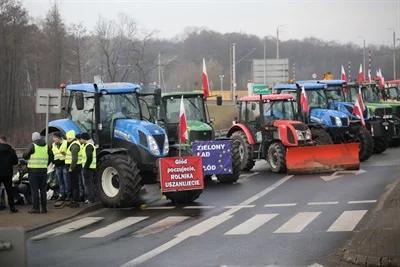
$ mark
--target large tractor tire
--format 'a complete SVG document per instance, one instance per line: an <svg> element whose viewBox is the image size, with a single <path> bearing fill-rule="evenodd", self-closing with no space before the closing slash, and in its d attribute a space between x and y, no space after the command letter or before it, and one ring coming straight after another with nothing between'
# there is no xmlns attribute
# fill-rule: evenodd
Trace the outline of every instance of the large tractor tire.
<svg viewBox="0 0 400 267"><path fill-rule="evenodd" d="M374 143L374 153L376 154L380 154L384 152L387 148L388 146L388 142L386 138L384 137L375 137L374 139L373 137Z"/></svg>
<svg viewBox="0 0 400 267"><path fill-rule="evenodd" d="M359 130L357 138L360 145L359 157L360 161L365 161L369 159L372 155L374 151L374 142L373 138L369 132L363 127L360 127Z"/></svg>
<svg viewBox="0 0 400 267"><path fill-rule="evenodd" d="M241 160L240 155L239 148L241 144L238 140L232 140L231 152L232 158L232 174L222 174L216 175L217 178L219 182L224 183L232 183L236 182L239 178L241 171Z"/></svg>
<svg viewBox="0 0 400 267"><path fill-rule="evenodd" d="M311 128L312 140L318 145L324 145L333 144L332 138L331 137L327 131L323 129Z"/></svg>
<svg viewBox="0 0 400 267"><path fill-rule="evenodd" d="M233 133L231 139L232 137L233 142L238 141L240 142L239 149L239 153L241 161L241 170L248 171L249 171L253 168L255 164L255 160L253 158L253 150L252 145L250 145L244 132L240 131L237 131Z"/></svg>
<svg viewBox="0 0 400 267"><path fill-rule="evenodd" d="M186 204L191 203L195 200L201 195L202 191L203 190L188 190L188 191L168 192L164 193L167 199L171 200L174 204Z"/></svg>
<svg viewBox="0 0 400 267"><path fill-rule="evenodd" d="M267 158L271 171L275 173L281 173L286 171L286 170L285 147L279 142L275 142L270 145L268 149Z"/></svg>
<svg viewBox="0 0 400 267"><path fill-rule="evenodd" d="M136 162L130 157L124 154L110 154L101 158L96 171L95 180L98 194L101 201L105 206L114 208L119 207L130 207L134 205L134 202L137 198L142 185L140 172Z"/></svg>

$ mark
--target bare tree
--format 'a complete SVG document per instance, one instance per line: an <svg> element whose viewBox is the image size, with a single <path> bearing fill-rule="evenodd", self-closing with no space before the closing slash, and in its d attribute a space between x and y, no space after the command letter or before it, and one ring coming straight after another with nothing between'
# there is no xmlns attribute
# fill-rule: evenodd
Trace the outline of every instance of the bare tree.
<svg viewBox="0 0 400 267"><path fill-rule="evenodd" d="M85 37L87 33L87 32L86 28L81 23L77 24L72 24L70 27L70 34L72 38L72 42L71 46L72 54L73 58L74 58L72 66L76 69L77 76L80 83L82 82L83 72L82 74L83 62L85 61L83 57L84 51L86 47L85 45L86 41Z"/></svg>

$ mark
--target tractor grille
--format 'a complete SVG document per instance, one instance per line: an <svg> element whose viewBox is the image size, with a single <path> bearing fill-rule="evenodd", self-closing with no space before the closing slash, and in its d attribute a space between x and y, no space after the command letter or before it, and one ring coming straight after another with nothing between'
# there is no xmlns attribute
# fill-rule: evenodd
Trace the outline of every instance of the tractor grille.
<svg viewBox="0 0 400 267"><path fill-rule="evenodd" d="M400 117L400 106L396 106L398 107L395 107L395 111L394 115L398 117Z"/></svg>
<svg viewBox="0 0 400 267"><path fill-rule="evenodd" d="M191 142L196 141L203 141L212 140L212 132L210 131L190 131L189 139Z"/></svg>
<svg viewBox="0 0 400 267"><path fill-rule="evenodd" d="M378 108L376 109L375 110L375 116L382 117L385 115L389 115L392 114L392 109L390 108Z"/></svg>
<svg viewBox="0 0 400 267"><path fill-rule="evenodd" d="M348 118L341 118L342 126L348 126L349 125L349 121Z"/></svg>
<svg viewBox="0 0 400 267"><path fill-rule="evenodd" d="M153 135L154 138L159 147L161 152L164 150L164 146L165 136L164 134L159 134L161 135Z"/></svg>

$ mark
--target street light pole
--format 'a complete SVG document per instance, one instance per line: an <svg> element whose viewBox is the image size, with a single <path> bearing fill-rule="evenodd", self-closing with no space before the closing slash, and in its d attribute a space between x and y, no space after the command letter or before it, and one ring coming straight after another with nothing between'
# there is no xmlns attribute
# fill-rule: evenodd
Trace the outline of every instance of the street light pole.
<svg viewBox="0 0 400 267"><path fill-rule="evenodd" d="M277 36L276 41L277 42L276 47L277 51L276 49L276 58L279 59L279 27L278 25L276 32Z"/></svg>
<svg viewBox="0 0 400 267"><path fill-rule="evenodd" d="M396 35L394 29L393 31L393 78L395 81L396 77Z"/></svg>
<svg viewBox="0 0 400 267"><path fill-rule="evenodd" d="M235 103L236 85L236 50L236 43L232 43L232 102Z"/></svg>
<svg viewBox="0 0 400 267"><path fill-rule="evenodd" d="M266 82L266 37L264 37L264 58L263 56L264 60L263 63L264 69L263 82L265 86Z"/></svg>
<svg viewBox="0 0 400 267"><path fill-rule="evenodd" d="M222 73L220 76L219 74L220 82L220 90L222 93L223 89L223 82L224 76Z"/></svg>
<svg viewBox="0 0 400 267"><path fill-rule="evenodd" d="M364 38L363 43L363 68L364 80L365 82L366 74L366 42Z"/></svg>

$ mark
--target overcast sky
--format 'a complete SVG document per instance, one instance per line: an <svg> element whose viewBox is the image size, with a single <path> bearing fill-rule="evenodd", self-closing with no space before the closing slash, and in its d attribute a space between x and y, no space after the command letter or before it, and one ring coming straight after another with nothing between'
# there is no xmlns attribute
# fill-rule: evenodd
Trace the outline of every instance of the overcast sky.
<svg viewBox="0 0 400 267"><path fill-rule="evenodd" d="M334 40L342 43L353 42L361 45L364 37L367 43L392 45L392 35L391 31L396 30L398 38L400 38L400 0L350 1L341 0L331 1L297 1L225 0L185 0L150 0L146 1L132 0L57 0L63 17L67 23L82 23L92 30L99 16L107 18L116 18L121 12L132 16L140 26L150 30L158 30L157 37L171 38L182 34L186 27L203 27L224 33L229 32L239 32L255 34L261 37L267 35L276 35L276 26L283 25L280 36L282 40L302 38L312 36L326 40ZM54 0L22 0L23 5L27 8L32 17L44 17Z"/></svg>

